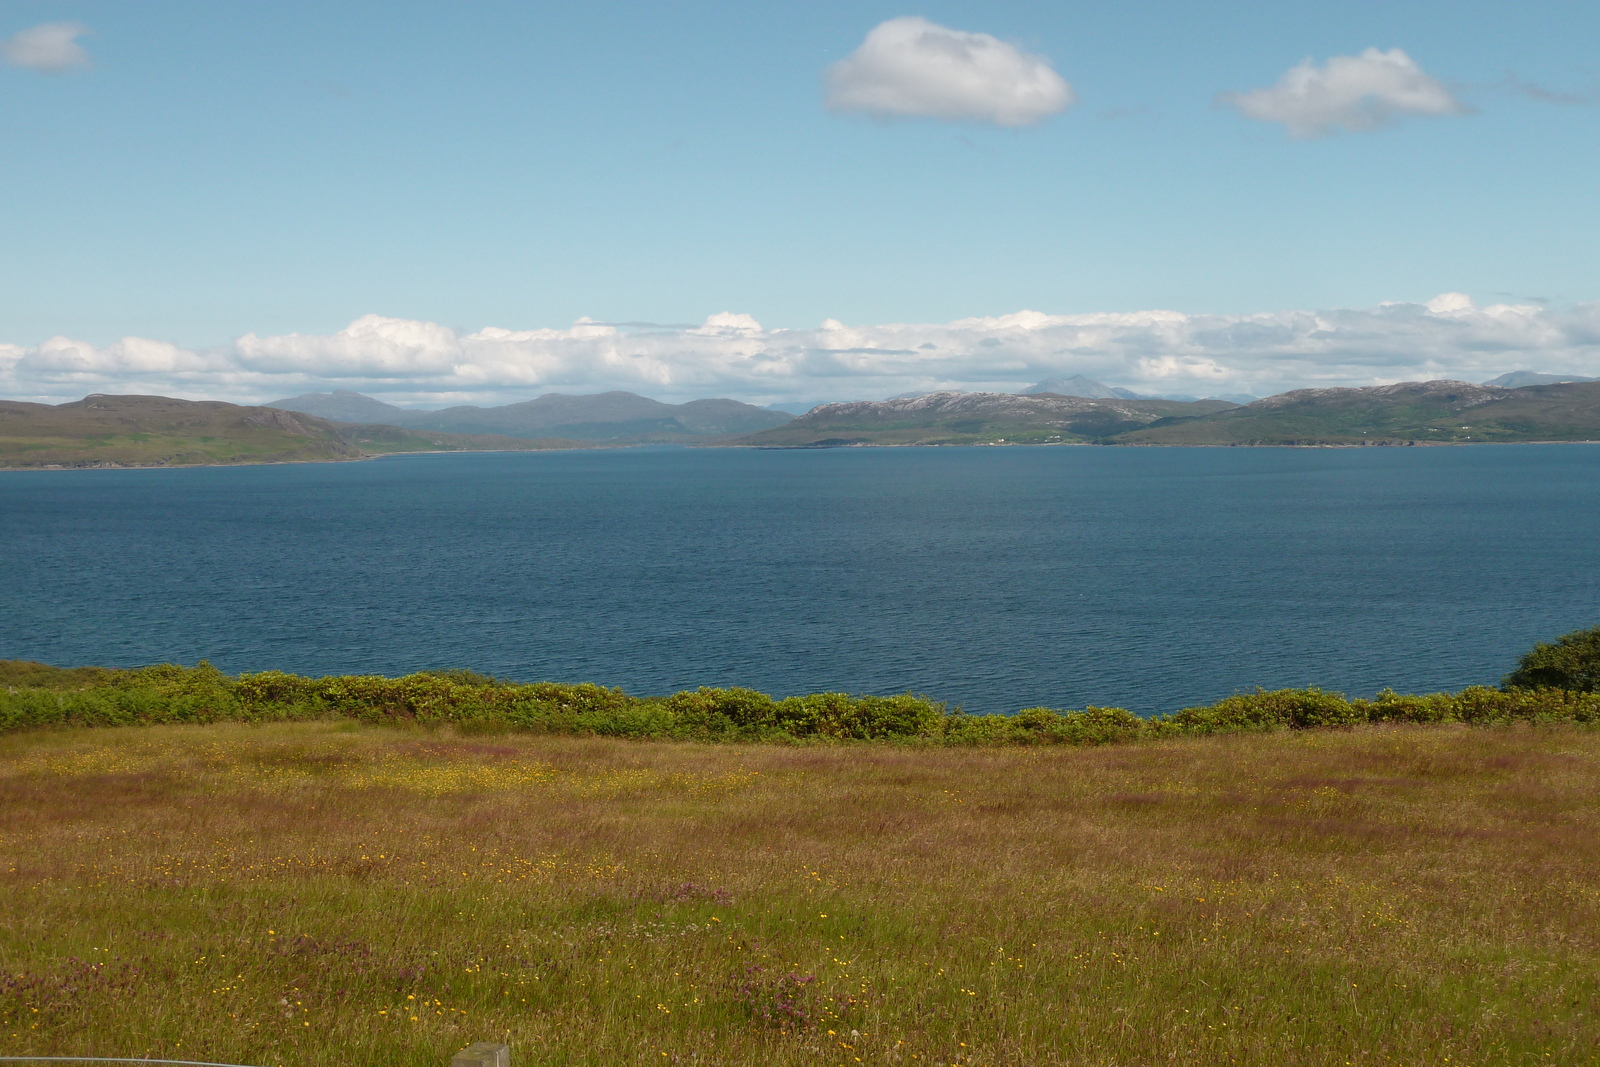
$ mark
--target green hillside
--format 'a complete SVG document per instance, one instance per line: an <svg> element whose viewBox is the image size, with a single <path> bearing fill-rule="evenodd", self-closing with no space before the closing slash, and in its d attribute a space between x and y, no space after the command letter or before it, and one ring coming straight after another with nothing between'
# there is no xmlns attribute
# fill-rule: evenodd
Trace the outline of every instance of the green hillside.
<svg viewBox="0 0 1600 1067"><path fill-rule="evenodd" d="M1364 388L1300 390L1270 397L1243 407L1193 418L1166 419L1118 436L1118 443L1182 445L1336 445L1558 441L1600 441L1600 382L1569 383L1518 388L1488 387L1450 380Z"/></svg>
<svg viewBox="0 0 1600 1067"><path fill-rule="evenodd" d="M596 447L594 442L557 438L524 438L495 434L462 434L437 432L385 425L333 423L342 438L359 447L362 452L371 455L445 451L523 451L586 448Z"/></svg>
<svg viewBox="0 0 1600 1067"><path fill-rule="evenodd" d="M1221 400L1189 402L1157 400L1095 399L1051 394L939 393L878 402L826 404L781 426L739 439L740 444L770 447L821 447L859 445L914 445L1010 443L1042 444L1102 441L1166 418L1204 415L1237 407Z"/></svg>
<svg viewBox="0 0 1600 1067"><path fill-rule="evenodd" d="M1600 440L1600 380L1511 388L1447 381L1360 388L1297 390L1239 406L1218 399L1193 402L1080 397L1048 394L939 393L897 400L823 405L780 426L736 438L683 437L684 443L731 443L760 447L810 447L991 444L1278 445L1369 445ZM454 433L414 427L342 423L290 410L148 396L94 396L57 406L0 400L0 468L76 468L327 461L406 452L542 450L600 446L603 442L562 437L528 438L495 433Z"/></svg>
<svg viewBox="0 0 1600 1067"><path fill-rule="evenodd" d="M333 421L402 427L430 433L467 436L502 435L514 438L567 440L614 444L672 443L699 444L734 435L758 432L787 422L794 416L729 399L702 399L671 405L622 390L584 395L549 393L532 400L494 407L458 406L434 412L397 407L359 393L343 390L330 393L314 393L270 402L267 406L305 413Z"/></svg>
<svg viewBox="0 0 1600 1067"><path fill-rule="evenodd" d="M573 441L520 439L490 435L458 435L376 426L342 424L287 410L160 397L91 395L80 401L57 405L0 401L0 469L142 467L347 460L398 452L480 450L521 450L580 446Z"/></svg>
<svg viewBox="0 0 1600 1067"><path fill-rule="evenodd" d="M880 445L1093 443L1152 445L1397 445L1439 443L1600 441L1600 382L1574 382L1517 388L1486 386L1454 381L1431 381L1375 387L1296 390L1241 406L1220 400L1190 402L1039 395L941 393L889 401L823 405L783 426L742 438L740 444L771 447L826 447Z"/></svg>

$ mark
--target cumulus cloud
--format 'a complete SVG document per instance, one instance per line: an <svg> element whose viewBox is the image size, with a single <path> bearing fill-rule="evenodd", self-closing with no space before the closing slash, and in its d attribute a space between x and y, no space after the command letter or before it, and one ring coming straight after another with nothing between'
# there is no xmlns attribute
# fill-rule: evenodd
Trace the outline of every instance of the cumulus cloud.
<svg viewBox="0 0 1600 1067"><path fill-rule="evenodd" d="M918 17L900 17L876 25L852 54L829 68L825 76L828 89L827 106L837 112L860 112L882 118L920 117L987 122L1003 126L1030 125L1065 109L1077 100L1072 87L1042 57L1029 54L990 35L950 29Z"/></svg>
<svg viewBox="0 0 1600 1067"><path fill-rule="evenodd" d="M0 54L12 65L50 73L56 73L89 65L89 56L77 42L77 38L89 32L86 26L74 22L45 23L20 31L0 44Z"/></svg>
<svg viewBox="0 0 1600 1067"><path fill-rule="evenodd" d="M621 388L665 399L730 396L758 403L814 398L869 399L932 389L1014 391L1048 377L1084 376L1149 393L1271 393L1307 386L1345 386L1446 378L1480 381L1510 370L1527 369L1600 376L1600 302L1559 311L1532 305L1477 305L1464 294L1446 293L1424 303L1392 303L1366 308L1213 315L1163 311L1058 315L1032 311L930 324L848 325L832 318L813 329L768 329L748 315L722 311L697 326L632 328L581 320L566 329L515 330L490 326L467 334L430 322L366 315L333 334L246 335L228 345L198 351L163 342L130 337L101 347L59 336L33 347L0 343L0 396L59 402L92 393L146 393L257 402L309 391L351 389L403 404L506 403L550 392L589 393Z"/></svg>
<svg viewBox="0 0 1600 1067"><path fill-rule="evenodd" d="M1274 86L1241 93L1223 93L1218 99L1254 120L1283 124L1293 138L1322 137L1339 129L1362 131L1382 127L1402 115L1440 116L1465 113L1468 109L1436 79L1426 73L1401 49L1382 50L1369 48L1358 56L1334 56L1319 68L1309 57L1285 73Z"/></svg>

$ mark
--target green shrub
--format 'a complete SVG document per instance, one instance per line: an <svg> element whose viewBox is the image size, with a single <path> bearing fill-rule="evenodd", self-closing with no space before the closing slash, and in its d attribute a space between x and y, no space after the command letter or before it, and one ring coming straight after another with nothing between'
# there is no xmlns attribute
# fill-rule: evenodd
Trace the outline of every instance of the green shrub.
<svg viewBox="0 0 1600 1067"><path fill-rule="evenodd" d="M1041 707L1025 709L1010 718L1005 739L1013 743L1034 744L1049 743L1079 745L1096 745L1132 741L1151 732L1150 721L1143 719L1124 709L1089 706L1085 710L1060 712Z"/></svg>
<svg viewBox="0 0 1600 1067"><path fill-rule="evenodd" d="M682 691L667 698L662 704L663 709L675 720L675 728L685 736L699 737L756 736L774 728L776 702L766 694L743 688L703 688L693 691Z"/></svg>
<svg viewBox="0 0 1600 1067"><path fill-rule="evenodd" d="M1555 688L1496 690L1483 687L1471 687L1455 697L1461 708L1460 719L1467 722L1509 721L1550 722L1567 721L1589 723L1600 721L1600 692Z"/></svg>
<svg viewBox="0 0 1600 1067"><path fill-rule="evenodd" d="M923 697L905 694L891 697L864 696L858 699L855 717L855 732L852 736L862 739L910 738L938 736L947 713L946 706Z"/></svg>
<svg viewBox="0 0 1600 1067"><path fill-rule="evenodd" d="M674 717L663 706L641 703L619 709L591 710L580 712L575 718L576 732L604 736L627 737L643 739L664 739L676 736Z"/></svg>
<svg viewBox="0 0 1600 1067"><path fill-rule="evenodd" d="M32 727L64 725L68 720L67 696L56 692L41 690L13 690L0 693L0 733Z"/></svg>
<svg viewBox="0 0 1600 1067"><path fill-rule="evenodd" d="M1014 734L1015 727L1010 716L994 715L968 715L958 710L949 715L943 724L941 739L947 745L983 745L1013 742L1018 739Z"/></svg>
<svg viewBox="0 0 1600 1067"><path fill-rule="evenodd" d="M1588 693L1600 692L1600 626L1566 633L1552 643L1539 643L1520 659L1518 669L1505 677L1501 685L1508 689L1533 689L1546 688Z"/></svg>
<svg viewBox="0 0 1600 1067"><path fill-rule="evenodd" d="M773 714L773 724L778 732L798 737L820 736L827 737L849 737L854 717L854 703L847 693L823 693L804 696L792 696L776 703Z"/></svg>
<svg viewBox="0 0 1600 1067"><path fill-rule="evenodd" d="M507 685L487 694L496 703L516 704L531 700L544 704L553 711L576 714L593 714L622 711L638 703L620 689L604 687L591 683L572 684L552 683L535 683L527 685Z"/></svg>
<svg viewBox="0 0 1600 1067"><path fill-rule="evenodd" d="M1101 745L1182 735L1349 726L1362 723L1600 723L1600 692L1564 687L1469 688L1455 694L1403 695L1386 689L1371 700L1353 700L1319 689L1255 691L1165 716L1141 718L1124 709L1096 707L1064 711L1035 706L1013 715L970 715L917 695L878 696L823 693L777 699L747 688L703 688L645 700L595 684L510 683L467 671L427 672L392 678L371 675L310 678L274 671L227 676L204 661L192 669L165 663L136 670L58 669L27 662L0 662L0 731L40 727L137 725L143 723L271 722L337 718L372 723L411 721L454 725L467 734L513 730L657 739L875 741L956 745Z"/></svg>
<svg viewBox="0 0 1600 1067"><path fill-rule="evenodd" d="M315 684L312 679L277 671L269 671L257 673L241 673L234 682L234 693L245 706L255 707L270 704L296 704L312 700Z"/></svg>
<svg viewBox="0 0 1600 1067"><path fill-rule="evenodd" d="M1185 731L1198 733L1255 731L1349 725L1362 720L1357 710L1341 694L1325 692L1314 687L1302 690L1257 690L1253 693L1232 695L1210 706L1186 708L1166 718L1166 722Z"/></svg>
<svg viewBox="0 0 1600 1067"><path fill-rule="evenodd" d="M15 689L77 689L92 685L108 684L112 677L128 673L114 669L97 667L59 668L33 661L15 660L0 660L0 691Z"/></svg>
<svg viewBox="0 0 1600 1067"><path fill-rule="evenodd" d="M1147 721L1122 708L1099 707L1091 705L1081 712L1063 713L1060 734L1061 741L1074 745L1119 743L1139 739L1148 729Z"/></svg>
<svg viewBox="0 0 1600 1067"><path fill-rule="evenodd" d="M1450 694L1433 694L1420 696L1399 694L1390 689L1384 689L1371 701L1360 700L1352 701L1352 707L1369 722L1430 723L1453 721L1458 718L1454 696Z"/></svg>

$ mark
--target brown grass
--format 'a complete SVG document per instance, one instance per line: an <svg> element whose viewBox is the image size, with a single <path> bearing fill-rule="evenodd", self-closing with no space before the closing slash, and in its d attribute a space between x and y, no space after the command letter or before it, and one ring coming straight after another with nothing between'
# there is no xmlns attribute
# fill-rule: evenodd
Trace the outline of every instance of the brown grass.
<svg viewBox="0 0 1600 1067"><path fill-rule="evenodd" d="M1450 1064L1593 1063L1600 1059L1600 732L1578 728L1385 728L1222 737L1103 748L983 749L698 745L512 735L472 737L318 723L314 725L178 727L26 734L0 738L0 1049L8 1054L146 1055L259 1064L435 1064L472 1040L508 1040L518 1064Z"/></svg>

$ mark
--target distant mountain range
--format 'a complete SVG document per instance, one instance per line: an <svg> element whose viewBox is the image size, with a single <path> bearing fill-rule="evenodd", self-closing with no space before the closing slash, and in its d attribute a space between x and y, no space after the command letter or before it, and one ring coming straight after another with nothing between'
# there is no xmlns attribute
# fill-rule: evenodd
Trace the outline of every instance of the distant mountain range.
<svg viewBox="0 0 1600 1067"><path fill-rule="evenodd" d="M1167 418L1200 416L1237 407L1225 401L1178 402L1174 401L1082 398L1049 393L1034 395L944 392L875 402L825 404L779 427L738 439L739 444L779 447L819 447L855 445L1076 442L1107 439Z"/></svg>
<svg viewBox="0 0 1600 1067"><path fill-rule="evenodd" d="M822 406L781 427L745 437L738 444L777 447L919 444L1068 443L1208 445L1341 445L1531 441L1600 441L1600 381L1505 388L1449 380L1378 387L1298 390L1239 406L1219 399L1193 402L1072 397L1056 394L937 393L915 398Z"/></svg>
<svg viewBox="0 0 1600 1067"><path fill-rule="evenodd" d="M380 401L360 393L346 390L337 390L330 393L310 393L286 399L267 402L262 406L299 412L334 421L354 423L400 425L391 416L403 417L413 413L405 409Z"/></svg>
<svg viewBox="0 0 1600 1067"><path fill-rule="evenodd" d="M1049 378L1023 390L1021 395L1053 394L1098 399L1122 399L1135 400L1160 399L1184 402L1192 402L1198 399L1222 400L1237 404L1247 404L1259 398L1251 394L1222 394L1200 398L1185 394L1166 394L1162 395L1142 394L1120 387L1111 387L1082 375L1075 375L1068 378Z"/></svg>
<svg viewBox="0 0 1600 1067"><path fill-rule="evenodd" d="M269 402L269 407L305 413L340 422L383 423L406 428L456 434L496 434L521 438L558 438L597 443L703 443L710 439L753 433L784 424L794 417L788 412L765 409L730 399L703 399L675 405L620 391L580 396L550 393L529 401L494 407L459 406L436 411L420 411L393 406L359 393L340 391L332 393L315 393Z"/></svg>
<svg viewBox="0 0 1600 1067"><path fill-rule="evenodd" d="M1376 387L1298 390L1266 398L1243 407L1186 420L1168 420L1119 436L1118 444L1392 444L1515 441L1600 441L1600 381L1508 387L1443 380Z"/></svg>
<svg viewBox="0 0 1600 1067"><path fill-rule="evenodd" d="M1022 443L1090 443L1143 445L1357 445L1600 440L1600 378L1518 386L1503 383L1556 376L1514 371L1484 385L1445 380L1374 387L1295 390L1241 406L1219 398L1191 401L1060 394L937 393L887 401L823 404L796 418L725 399L667 405L625 392L579 397L551 394L534 401L495 408L456 407L443 412L409 412L356 393L314 394L260 407L149 396L93 396L61 405L0 401L0 468L143 466L340 460L397 452L573 448L654 441L777 447ZM447 432L440 424L472 431L505 426L517 433ZM332 414L335 419L288 407L292 404ZM411 426L394 425L396 412Z"/></svg>
<svg viewBox="0 0 1600 1067"><path fill-rule="evenodd" d="M1518 388L1530 386L1574 382L1590 382L1600 380L1600 378L1527 371L1517 371L1503 374L1482 384L1510 388Z"/></svg>
<svg viewBox="0 0 1600 1067"><path fill-rule="evenodd" d="M1226 401L1243 406L1250 404L1261 398L1253 394L1241 393L1214 394L1201 398L1186 394L1155 394L1141 393L1126 388L1110 386L1081 374L1068 377L1051 377L1026 388L1018 394L1024 396L1050 394L1094 399L1161 400L1192 402L1198 399ZM1502 374L1481 384L1493 387L1517 388L1540 385L1596 381L1600 378L1531 371L1515 371ZM893 401L933 395L940 390L926 390L899 394L888 399ZM810 407L783 407L798 414L804 414Z"/></svg>
<svg viewBox="0 0 1600 1067"><path fill-rule="evenodd" d="M82 400L59 405L0 401L0 468L82 467L133 467L344 460L397 452L484 450L525 450L583 447L583 443L569 440L531 440L490 435L458 435L336 422L299 412L210 401L192 401L162 397L92 395Z"/></svg>
<svg viewBox="0 0 1600 1067"><path fill-rule="evenodd" d="M1051 377L1023 390L1021 395L1052 394L1066 396L1074 396L1093 399L1141 399L1140 395L1131 390L1111 387L1082 375L1075 375L1068 378Z"/></svg>
<svg viewBox="0 0 1600 1067"><path fill-rule="evenodd" d="M828 401L791 401L765 405L764 410L786 413L792 415L800 415Z"/></svg>

